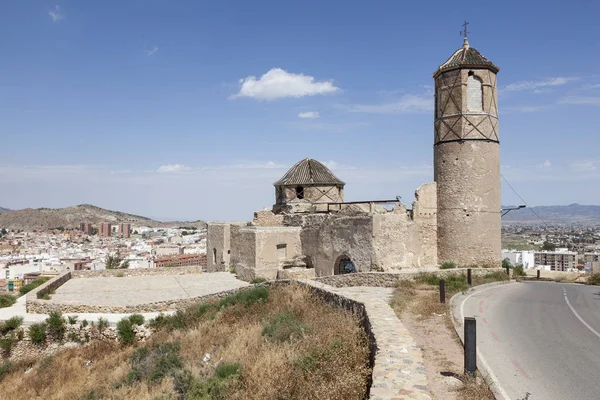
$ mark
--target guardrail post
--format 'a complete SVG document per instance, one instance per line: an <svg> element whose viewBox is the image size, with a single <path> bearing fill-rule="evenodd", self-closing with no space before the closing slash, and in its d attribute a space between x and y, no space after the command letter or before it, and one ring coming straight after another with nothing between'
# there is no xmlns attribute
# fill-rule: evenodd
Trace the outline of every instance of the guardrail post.
<svg viewBox="0 0 600 400"><path fill-rule="evenodd" d="M472 317L464 317L464 369L465 373L470 375L475 376L476 371L477 367L476 344L476 319Z"/></svg>
<svg viewBox="0 0 600 400"><path fill-rule="evenodd" d="M472 285L472 272L471 268L468 268L467 271L467 282L469 286Z"/></svg>
<svg viewBox="0 0 600 400"><path fill-rule="evenodd" d="M440 301L441 303L445 303L445 280L441 279L442 280L439 280Z"/></svg>
<svg viewBox="0 0 600 400"><path fill-rule="evenodd" d="M540 279L540 270L537 270L537 279Z"/></svg>

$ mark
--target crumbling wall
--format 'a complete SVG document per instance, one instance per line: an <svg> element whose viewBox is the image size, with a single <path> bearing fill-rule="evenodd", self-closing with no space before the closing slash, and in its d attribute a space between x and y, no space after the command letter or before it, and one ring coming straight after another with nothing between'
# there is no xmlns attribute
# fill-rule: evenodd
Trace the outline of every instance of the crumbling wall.
<svg viewBox="0 0 600 400"><path fill-rule="evenodd" d="M224 223L208 222L207 225L207 271L209 272L224 271L228 267L230 259L230 223Z"/></svg>
<svg viewBox="0 0 600 400"><path fill-rule="evenodd" d="M436 182L429 182L421 185L415 192L415 196L416 200L413 204L413 212L412 210L413 219L417 225L420 245L419 260L418 266L436 266L438 263L437 253L438 253L437 245L438 241L437 236L437 187Z"/></svg>
<svg viewBox="0 0 600 400"><path fill-rule="evenodd" d="M258 226L283 226L283 215L279 214L275 214L271 209L263 209L254 213L254 217L251 225Z"/></svg>

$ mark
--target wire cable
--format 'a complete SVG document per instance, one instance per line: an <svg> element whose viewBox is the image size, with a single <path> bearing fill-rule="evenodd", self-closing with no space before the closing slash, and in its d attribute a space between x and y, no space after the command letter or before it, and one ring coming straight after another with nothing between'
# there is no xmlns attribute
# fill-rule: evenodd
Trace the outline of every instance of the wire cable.
<svg viewBox="0 0 600 400"><path fill-rule="evenodd" d="M502 178L519 199L526 205L528 209L530 209L543 224L549 229L549 225L545 222L545 220L541 218L539 214L532 208L529 205L516 191L513 187L508 181L502 174L500 174Z"/></svg>

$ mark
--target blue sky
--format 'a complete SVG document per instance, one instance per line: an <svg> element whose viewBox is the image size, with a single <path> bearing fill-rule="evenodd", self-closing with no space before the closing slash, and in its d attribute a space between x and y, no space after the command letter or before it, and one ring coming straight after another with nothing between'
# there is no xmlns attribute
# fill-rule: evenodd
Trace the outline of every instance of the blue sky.
<svg viewBox="0 0 600 400"><path fill-rule="evenodd" d="M418 184L432 180L433 120L432 72L463 44L459 33L463 20L469 20L470 44L499 66L499 96L502 173L530 205L600 204L599 114L600 110L600 3L593 1L558 2L512 1L478 4L443 2L370 1L176 1L19 1L3 2L0 29L0 207L61 207L83 203L164 219L248 220L254 210L270 206L274 200L273 182L298 160L308 156L325 162L346 183L346 200L404 197L409 203ZM503 204L521 202L507 186L503 186Z"/></svg>

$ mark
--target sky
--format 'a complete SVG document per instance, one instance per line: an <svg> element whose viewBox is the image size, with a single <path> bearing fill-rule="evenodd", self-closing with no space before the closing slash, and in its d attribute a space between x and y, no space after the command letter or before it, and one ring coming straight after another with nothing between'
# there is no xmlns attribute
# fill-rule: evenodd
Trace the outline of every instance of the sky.
<svg viewBox="0 0 600 400"><path fill-rule="evenodd" d="M433 72L462 44L461 25L467 19L470 45L500 67L498 83L502 175L529 205L600 204L600 33L598 1L515 1L460 3L444 1L209 1L63 1L17 0L3 2L0 23L0 204L11 209L67 206L86 203L163 220L250 220L254 211L274 204L274 183L293 164L307 156L324 162L346 185L346 201L392 199L399 195L409 205L419 184L433 180ZM502 181L502 204L522 204L520 198Z"/></svg>

